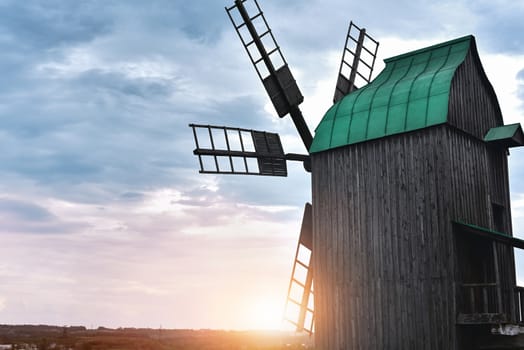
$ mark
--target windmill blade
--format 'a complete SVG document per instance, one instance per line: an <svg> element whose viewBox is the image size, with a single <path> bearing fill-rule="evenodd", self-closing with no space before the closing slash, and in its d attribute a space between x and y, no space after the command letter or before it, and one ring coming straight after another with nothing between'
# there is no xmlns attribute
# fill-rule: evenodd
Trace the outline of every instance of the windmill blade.
<svg viewBox="0 0 524 350"><path fill-rule="evenodd" d="M311 265L312 259L312 207L310 203L306 203L304 210L302 225L292 270L285 310L285 316L286 320L295 325L297 332L305 332L312 334L314 330L314 301L313 278L313 270Z"/></svg>
<svg viewBox="0 0 524 350"><path fill-rule="evenodd" d="M200 166L200 173L281 176L287 176L287 169L286 160L307 162L309 156L297 154L284 154L279 135L275 133L245 129L220 126L189 124L192 129L196 148L193 152L198 157Z"/></svg>
<svg viewBox="0 0 524 350"><path fill-rule="evenodd" d="M348 94L357 89L355 84L357 79L361 83L366 84L370 82L377 54L379 43L366 33L366 29L357 27L351 20L348 30L345 43L337 80L333 102L336 103Z"/></svg>
<svg viewBox="0 0 524 350"><path fill-rule="evenodd" d="M248 0L235 0L235 4L231 7L225 9L247 53L280 118L290 114L306 148L310 148L312 141L312 135L298 106L303 102L303 97L270 28L266 19L257 1L248 2ZM253 4L250 12L246 8L246 4Z"/></svg>

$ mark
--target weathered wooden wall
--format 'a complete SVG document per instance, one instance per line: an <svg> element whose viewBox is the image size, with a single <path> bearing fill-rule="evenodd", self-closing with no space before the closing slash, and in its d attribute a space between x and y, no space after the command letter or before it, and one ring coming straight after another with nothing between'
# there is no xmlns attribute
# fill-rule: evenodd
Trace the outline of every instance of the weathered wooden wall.
<svg viewBox="0 0 524 350"><path fill-rule="evenodd" d="M453 78L450 91L448 121L452 125L480 139L482 139L490 128L503 124L500 108L494 91L484 72L474 43L471 43L472 47L468 53L463 64L458 67Z"/></svg>
<svg viewBox="0 0 524 350"><path fill-rule="evenodd" d="M509 205L505 156L498 151L494 159L489 148L484 142L449 125L442 125L418 131L322 152L312 156L313 211L315 291L315 318L316 346L320 349L459 349L459 333L456 325L458 285L457 261L452 220L458 220L493 229L492 201L495 197L508 207L504 225L509 228ZM511 279L513 265L510 250L501 247L500 258L507 267L504 273ZM492 170L493 162L502 162L502 169ZM510 295L503 302L509 304Z"/></svg>
<svg viewBox="0 0 524 350"><path fill-rule="evenodd" d="M456 71L453 80L450 91L449 110L448 120L450 124L481 140L490 128L503 125L502 115L494 89L486 76L477 53L476 45L474 41L465 61ZM489 225L484 226L505 233L512 234L507 155L507 150L492 146L487 149L487 166L489 171L486 175L489 180L487 188L490 204L498 206L503 210L502 225L498 226L492 209L485 214L490 216ZM512 248L498 243L496 247L499 259L498 264L508 268L501 270L501 280L504 299L513 301L513 288L515 281L514 257ZM505 312L515 318L512 302L504 303Z"/></svg>

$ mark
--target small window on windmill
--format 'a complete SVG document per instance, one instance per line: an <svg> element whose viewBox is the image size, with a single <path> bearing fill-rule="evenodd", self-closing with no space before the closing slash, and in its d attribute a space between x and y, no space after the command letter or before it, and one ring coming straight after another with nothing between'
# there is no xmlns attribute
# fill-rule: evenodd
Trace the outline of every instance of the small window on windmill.
<svg viewBox="0 0 524 350"><path fill-rule="evenodd" d="M506 232L504 222L504 215L505 209L504 211L504 206L494 203L492 203L492 208L493 218L495 230L499 232L504 233Z"/></svg>

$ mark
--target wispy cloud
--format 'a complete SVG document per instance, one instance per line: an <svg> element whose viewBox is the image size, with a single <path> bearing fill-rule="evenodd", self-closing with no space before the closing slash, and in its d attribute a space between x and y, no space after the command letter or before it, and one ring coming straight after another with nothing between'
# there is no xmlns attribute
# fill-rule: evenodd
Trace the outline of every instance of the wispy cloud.
<svg viewBox="0 0 524 350"><path fill-rule="evenodd" d="M278 283L283 294L289 271L289 253L279 258L269 258L272 254L295 244L301 212L300 208L241 204L230 202L212 190L202 190L200 199L213 203L207 206L198 206L188 200L180 190L165 189L139 195L140 201L116 201L103 207L96 205L52 200L48 205L58 217L72 217L91 226L82 232L78 230L73 235L23 236L3 233L3 243L0 252L6 263L0 271L0 277L7 282L0 287L0 295L7 295L4 322L56 322L62 317L72 323L95 319L99 324L156 326L151 321L183 327L201 327L216 321L215 314L196 313L193 306L185 306L188 300L195 300L209 308L227 304L234 310L236 301L225 297L227 292L240 297L242 289L230 291L228 285L234 285L239 281L267 284ZM16 203L10 205L30 217L47 218L52 214ZM220 291L221 299L210 298L208 290ZM29 296L34 286L43 291L34 297ZM84 305L92 305L94 295L97 299L94 307L96 314ZM171 312L159 309L161 303L171 308ZM50 319L48 315L51 306L56 310ZM182 308L184 315L172 318ZM245 266L238 266L241 261L251 261ZM230 322L239 322L232 314ZM28 315L24 310L32 310Z"/></svg>

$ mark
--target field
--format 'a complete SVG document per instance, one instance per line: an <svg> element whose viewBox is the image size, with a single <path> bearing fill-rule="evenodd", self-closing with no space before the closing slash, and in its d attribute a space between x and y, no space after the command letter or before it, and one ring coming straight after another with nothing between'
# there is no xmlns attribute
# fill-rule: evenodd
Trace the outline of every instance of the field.
<svg viewBox="0 0 524 350"><path fill-rule="evenodd" d="M5 349L50 350L173 350L190 350L194 349L205 350L210 349L245 350L258 349L256 350L299 349L309 348L312 340L308 335L296 335L283 332L255 331L190 330L149 329L127 328L111 329L101 327L97 329L87 329L83 327L72 327L20 325L0 325L0 348Z"/></svg>

